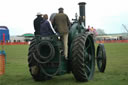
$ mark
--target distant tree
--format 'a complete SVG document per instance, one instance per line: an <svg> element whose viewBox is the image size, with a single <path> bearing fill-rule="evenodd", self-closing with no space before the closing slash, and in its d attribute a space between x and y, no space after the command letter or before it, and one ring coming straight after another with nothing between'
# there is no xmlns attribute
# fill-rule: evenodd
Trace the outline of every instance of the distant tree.
<svg viewBox="0 0 128 85"><path fill-rule="evenodd" d="M96 31L98 35L102 35L107 34L103 31L105 30L98 28L100 29L96 29Z"/></svg>

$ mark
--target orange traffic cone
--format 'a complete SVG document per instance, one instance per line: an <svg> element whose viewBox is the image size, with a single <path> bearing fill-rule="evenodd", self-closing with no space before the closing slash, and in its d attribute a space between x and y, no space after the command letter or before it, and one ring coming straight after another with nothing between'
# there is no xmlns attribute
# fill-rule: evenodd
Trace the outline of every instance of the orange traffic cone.
<svg viewBox="0 0 128 85"><path fill-rule="evenodd" d="M0 75L4 74L5 72L5 55L1 54L0 55Z"/></svg>

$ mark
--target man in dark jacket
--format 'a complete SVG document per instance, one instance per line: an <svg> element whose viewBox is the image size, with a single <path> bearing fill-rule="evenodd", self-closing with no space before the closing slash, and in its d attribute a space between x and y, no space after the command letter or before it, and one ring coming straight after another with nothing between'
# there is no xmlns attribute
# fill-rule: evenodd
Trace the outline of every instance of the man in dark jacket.
<svg viewBox="0 0 128 85"><path fill-rule="evenodd" d="M48 36L56 34L56 33L52 26L51 22L46 19L48 19L48 15L46 13L43 17L45 21L42 23L41 22L40 32L41 36Z"/></svg>
<svg viewBox="0 0 128 85"><path fill-rule="evenodd" d="M44 20L42 16L43 15L39 13L38 12L37 17L38 18L34 19L34 27L35 31L34 34L36 35L40 35L40 24L44 22Z"/></svg>
<svg viewBox="0 0 128 85"><path fill-rule="evenodd" d="M64 45L64 55L67 60L68 52L68 34L70 26L70 22L68 16L62 11L65 9L62 8L57 9L59 10L59 13L55 15L53 22L53 26L55 27L56 25L56 30L61 36L62 34L62 38Z"/></svg>

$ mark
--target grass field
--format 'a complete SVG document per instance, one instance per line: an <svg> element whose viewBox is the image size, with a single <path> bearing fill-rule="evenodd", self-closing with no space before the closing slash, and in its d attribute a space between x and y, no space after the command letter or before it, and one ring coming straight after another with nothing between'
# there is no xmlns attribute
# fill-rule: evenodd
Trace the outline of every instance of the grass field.
<svg viewBox="0 0 128 85"><path fill-rule="evenodd" d="M80 83L82 82L77 82L74 78L72 74L72 73L60 76L54 77L53 79L41 82L35 82L32 78L29 72L28 67L27 57L28 49L28 45L19 45L5 46L5 50L7 54L7 56L6 71L4 75L0 76L0 85L128 85L128 43L112 43L110 44L105 44L105 46L107 54L107 65L105 73L102 73L98 72L97 67L96 68L94 76L94 78L88 82Z"/></svg>

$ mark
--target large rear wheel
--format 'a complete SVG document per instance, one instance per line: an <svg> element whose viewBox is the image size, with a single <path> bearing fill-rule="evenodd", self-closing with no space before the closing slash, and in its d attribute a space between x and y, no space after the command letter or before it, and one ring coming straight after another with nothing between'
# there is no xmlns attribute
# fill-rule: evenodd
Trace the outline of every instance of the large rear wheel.
<svg viewBox="0 0 128 85"><path fill-rule="evenodd" d="M81 81L87 81L92 79L94 73L95 67L95 50L93 38L91 34L89 33L85 33L87 34L83 34L78 36L73 40L71 48L72 49L71 53L72 51L72 72L76 80Z"/></svg>
<svg viewBox="0 0 128 85"><path fill-rule="evenodd" d="M52 77L49 77L42 73L41 70L39 61L36 59L40 58L41 55L38 54L42 52L39 52L41 48L39 47L43 46L47 46L47 42L46 44L39 43L41 42L35 42L37 41L35 37L34 40L33 38L31 43L30 43L28 55L28 64L30 73L35 81L39 81L46 80Z"/></svg>

